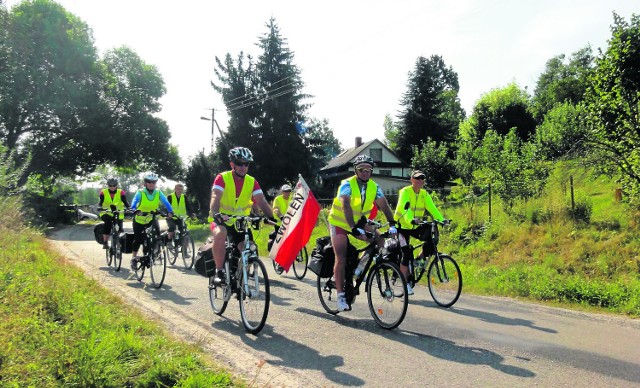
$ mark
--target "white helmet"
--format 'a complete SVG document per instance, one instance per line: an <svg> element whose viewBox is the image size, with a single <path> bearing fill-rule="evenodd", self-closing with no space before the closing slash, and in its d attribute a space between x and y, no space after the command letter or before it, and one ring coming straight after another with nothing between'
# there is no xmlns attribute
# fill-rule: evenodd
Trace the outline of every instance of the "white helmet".
<svg viewBox="0 0 640 388"><path fill-rule="evenodd" d="M230 161L235 163L240 161L253 162L253 157L252 153L248 148L244 147L234 147L236 148L232 148L229 152L229 159Z"/></svg>
<svg viewBox="0 0 640 388"><path fill-rule="evenodd" d="M292 187L288 184L284 184L281 188L281 191L285 192L286 191L290 191L288 192L292 191Z"/></svg>
<svg viewBox="0 0 640 388"><path fill-rule="evenodd" d="M147 183L153 183L158 181L158 177L156 174L152 173L149 173L144 176L144 182Z"/></svg>

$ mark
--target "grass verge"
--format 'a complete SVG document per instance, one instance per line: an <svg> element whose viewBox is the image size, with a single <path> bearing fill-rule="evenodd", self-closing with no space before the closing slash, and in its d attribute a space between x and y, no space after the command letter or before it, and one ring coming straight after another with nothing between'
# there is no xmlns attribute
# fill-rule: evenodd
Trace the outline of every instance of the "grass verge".
<svg viewBox="0 0 640 388"><path fill-rule="evenodd" d="M133 387L208 387L242 385L227 372L216 366L197 348L173 339L156 324L144 319L140 314L104 289L94 280L87 279L79 269L66 264L56 253L49 250L43 237L23 225L17 201L3 197L0 202L0 284L0 385L46 387L68 386Z"/></svg>

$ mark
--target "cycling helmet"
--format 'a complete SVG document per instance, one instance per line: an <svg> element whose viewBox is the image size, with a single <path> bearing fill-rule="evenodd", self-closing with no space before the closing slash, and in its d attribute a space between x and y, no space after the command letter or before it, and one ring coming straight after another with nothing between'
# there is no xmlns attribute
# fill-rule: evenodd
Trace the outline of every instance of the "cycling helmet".
<svg viewBox="0 0 640 388"><path fill-rule="evenodd" d="M354 167L356 167L360 164L364 164L365 163L374 166L374 162L372 158L371 157L367 155L362 154L357 156L356 156L353 163Z"/></svg>
<svg viewBox="0 0 640 388"><path fill-rule="evenodd" d="M111 177L107 179L107 185L110 186L117 186L118 184L118 180L116 178L112 177Z"/></svg>
<svg viewBox="0 0 640 388"><path fill-rule="evenodd" d="M152 173L149 173L144 176L144 182L147 183L154 183L158 181L158 177L156 174Z"/></svg>
<svg viewBox="0 0 640 388"><path fill-rule="evenodd" d="M252 153L248 148L244 147L233 147L229 152L229 159L230 161L235 163L239 161L242 161L253 162L253 157Z"/></svg>

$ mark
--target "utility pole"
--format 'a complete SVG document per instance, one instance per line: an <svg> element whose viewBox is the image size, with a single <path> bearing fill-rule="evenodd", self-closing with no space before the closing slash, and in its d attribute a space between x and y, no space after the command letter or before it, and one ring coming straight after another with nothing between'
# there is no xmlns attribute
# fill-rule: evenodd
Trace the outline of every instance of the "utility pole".
<svg viewBox="0 0 640 388"><path fill-rule="evenodd" d="M208 117L201 116L200 119L207 121L211 121L211 147L210 152L213 153L215 148L215 140L214 129L217 124L215 120L215 108L210 108L211 112L212 112L210 120ZM218 130L220 131L220 129L218 125ZM220 132L220 133L222 137L222 132Z"/></svg>

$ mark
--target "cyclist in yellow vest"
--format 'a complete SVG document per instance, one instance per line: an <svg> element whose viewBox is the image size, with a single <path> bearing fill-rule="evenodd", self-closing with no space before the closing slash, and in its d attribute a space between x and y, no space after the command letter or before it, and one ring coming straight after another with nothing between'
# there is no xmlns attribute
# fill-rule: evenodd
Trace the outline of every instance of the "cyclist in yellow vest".
<svg viewBox="0 0 640 388"><path fill-rule="evenodd" d="M102 190L99 195L99 208L109 208L113 210L123 210L129 207L129 203L126 197L126 194L124 190L118 188L118 180L112 177L107 179L107 184L108 188ZM103 246L104 249L108 249L108 241L111 231L113 214L105 211L100 213L100 217L104 223ZM121 232L123 229L123 225L124 213L120 213L118 217L118 227Z"/></svg>
<svg viewBox="0 0 640 388"><path fill-rule="evenodd" d="M167 198L173 209L173 214L177 217L173 218L167 218L168 234L168 245L172 245L175 230L177 226L182 234L184 231L184 222L183 218L192 213L190 204L188 202L186 195L183 195L184 189L184 185L178 182L174 187L174 193L170 194Z"/></svg>
<svg viewBox="0 0 640 388"><path fill-rule="evenodd" d="M144 176L144 188L137 192L131 204L131 209L135 211L135 215L133 221L134 240L132 244L132 253L131 267L134 271L138 266L138 251L140 246L143 242L144 230L150 226L153 220L151 215L143 215L142 212L146 213L158 210L161 204L166 207L169 218L174 210L166 197L156 186L159 177L156 174L150 173Z"/></svg>
<svg viewBox="0 0 640 388"><path fill-rule="evenodd" d="M273 205L272 207L275 218L280 221L282 217L286 214L291 197L292 187L288 184L284 184L281 188L281 195L276 196L273 201Z"/></svg>
<svg viewBox="0 0 640 388"><path fill-rule="evenodd" d="M413 260L413 252L409 245L410 237L419 238L424 235L426 226L417 227L414 223L420 221L426 214L430 214L435 220L443 221L444 218L435 205L431 197L423 187L425 183L426 176L421 170L413 170L410 176L411 185L403 188L399 191L398 200L394 216L399 224L398 232L403 236L406 241L407 245L402 247L402 260L400 268L402 273L407 277L409 273L408 265L409 260ZM414 292L411 286L407 283L408 294L413 296ZM405 206L409 203L408 207Z"/></svg>
<svg viewBox="0 0 640 388"><path fill-rule="evenodd" d="M224 261L225 257L225 242L228 234L241 251L244 241L244 235L239 233L233 226L233 220L229 220L229 215L249 215L254 204L255 203L270 220L275 221L272 210L265 198L262 190L257 181L247 173L251 162L253 162L253 156L250 150L244 147L234 147L229 152L229 157L231 170L218 174L214 180L210 205L210 216L213 220L211 227L213 239L213 255L217 270L214 280L215 285L225 285Z"/></svg>
<svg viewBox="0 0 640 388"><path fill-rule="evenodd" d="M372 211L374 203L382 210L391 226L389 230L392 234L397 232L392 210L379 186L371 179L374 163L371 157L367 155L358 155L354 160L354 167L355 175L342 181L335 197L327 220L331 226L330 231L331 240L335 255L334 277L338 294L337 307L339 311L349 310L344 291L345 267L347 259L348 238L349 234L363 241L367 240L364 223Z"/></svg>

